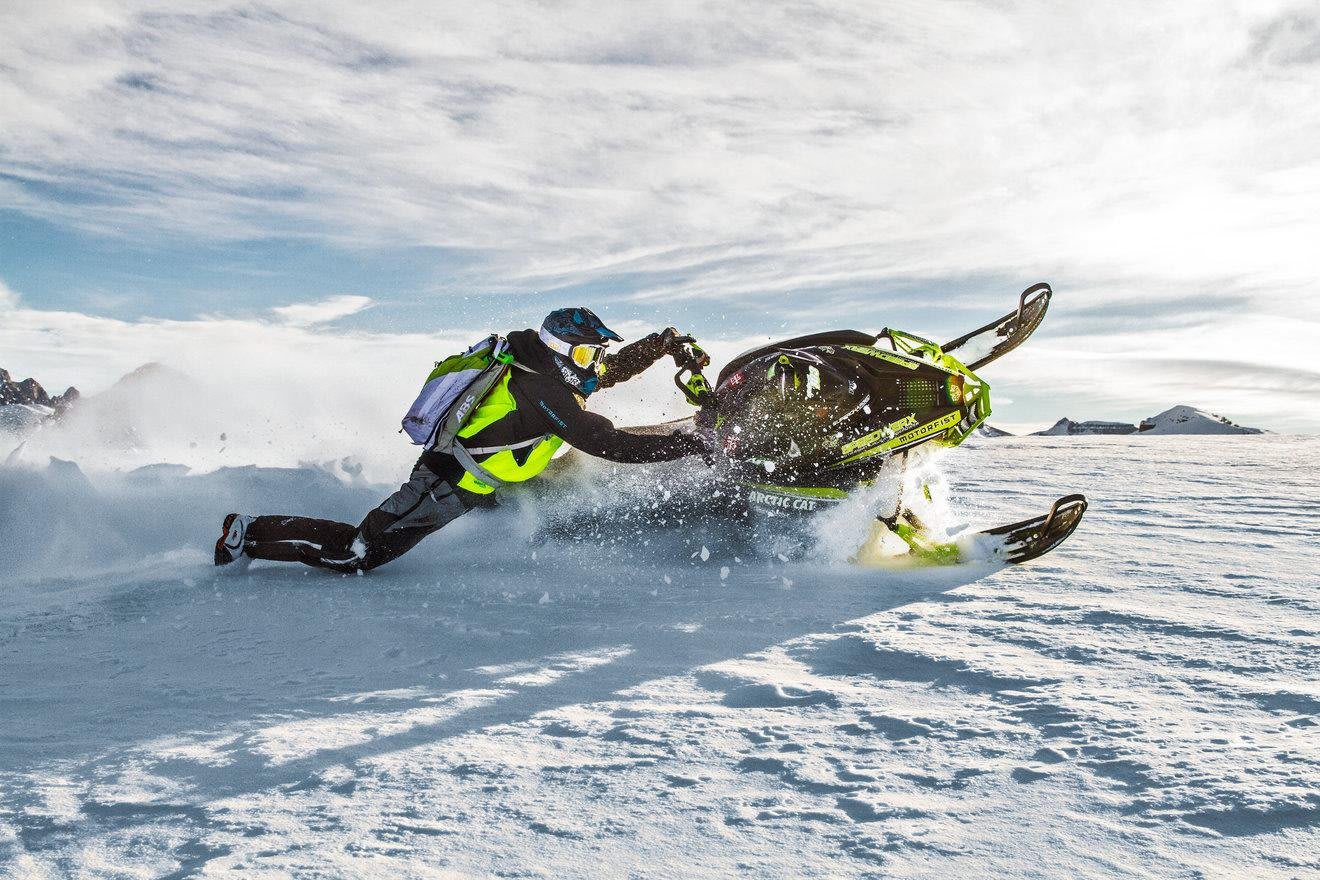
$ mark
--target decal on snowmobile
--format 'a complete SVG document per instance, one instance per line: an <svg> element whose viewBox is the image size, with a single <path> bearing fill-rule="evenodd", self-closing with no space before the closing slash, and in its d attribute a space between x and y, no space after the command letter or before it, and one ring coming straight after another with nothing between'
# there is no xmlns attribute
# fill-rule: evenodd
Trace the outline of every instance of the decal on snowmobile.
<svg viewBox="0 0 1320 880"><path fill-rule="evenodd" d="M745 498L748 503L763 508L768 508L773 512L811 512L847 499L847 493L838 489L771 486L759 484L748 484Z"/></svg>
<svg viewBox="0 0 1320 880"><path fill-rule="evenodd" d="M897 354L884 351L873 347L856 345L845 345L844 348L855 352L873 357L913 370L917 368L919 364L911 359Z"/></svg>
<svg viewBox="0 0 1320 880"><path fill-rule="evenodd" d="M747 501L751 504L780 509L807 512L816 510L818 505L818 499L772 494L755 489L751 489L747 495Z"/></svg>
<svg viewBox="0 0 1320 880"><path fill-rule="evenodd" d="M830 466L835 468L886 452L895 450L933 436L957 425L962 421L962 415L958 410L946 414L913 430L873 447L845 458Z"/></svg>
<svg viewBox="0 0 1320 880"><path fill-rule="evenodd" d="M881 428L876 431L845 444L841 450L842 455L848 455L860 449L866 448L877 442L893 438L898 432L917 424L917 419L915 415L909 414L902 418Z"/></svg>

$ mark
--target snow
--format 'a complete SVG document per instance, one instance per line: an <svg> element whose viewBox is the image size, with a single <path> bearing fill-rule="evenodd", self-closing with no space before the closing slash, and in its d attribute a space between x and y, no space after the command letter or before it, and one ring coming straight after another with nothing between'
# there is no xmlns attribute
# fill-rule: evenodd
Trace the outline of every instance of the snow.
<svg viewBox="0 0 1320 880"><path fill-rule="evenodd" d="M358 579L260 562L238 576L217 577L207 558L223 512L295 511L355 520L390 489L319 468L232 467L204 474L169 465L115 474L65 461L0 469L0 877L844 877L1302 877L1320 872L1320 674L1316 672L1320 440L1273 436L1163 438L1143 436L974 440L941 459L959 514L978 526L1027 517L1068 491L1085 491L1092 505L1078 533L1051 555L1022 567L873 572L842 563L829 540L808 558L785 562L772 547L734 552L715 526L671 525L640 535L628 516L665 472L631 477L608 537L552 536L541 526L551 505L572 517L573 497L529 498L463 518L395 563ZM605 468L582 491L586 511L602 504ZM846 543L848 523L829 522L822 537Z"/></svg>
<svg viewBox="0 0 1320 880"><path fill-rule="evenodd" d="M37 425L54 414L55 410L47 406L36 404L9 404L0 406L0 433L17 435Z"/></svg>

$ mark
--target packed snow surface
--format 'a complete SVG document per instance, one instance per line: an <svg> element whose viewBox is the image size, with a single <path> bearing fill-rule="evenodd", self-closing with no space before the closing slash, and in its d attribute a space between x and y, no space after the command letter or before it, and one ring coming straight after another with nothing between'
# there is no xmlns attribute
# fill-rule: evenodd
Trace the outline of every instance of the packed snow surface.
<svg viewBox="0 0 1320 880"><path fill-rule="evenodd" d="M166 465L114 475L63 462L0 468L0 877L28 880L47 877L1176 877L1304 877L1320 873L1320 542L1320 444L1314 438L1232 437L1005 438L956 449L942 459L960 514L979 526L1032 515L1064 492L1085 491L1092 504L1079 531L1055 553L1022 567L866 572L824 553L791 562L725 542L712 526L629 530L629 514L646 505L663 514L667 488L637 476L595 538L545 537L542 513L576 514L571 498L545 499L469 515L394 564L359 578L262 563L237 576L217 576L206 557L224 511L297 512L356 519L389 489L323 469L229 468L202 475Z"/></svg>

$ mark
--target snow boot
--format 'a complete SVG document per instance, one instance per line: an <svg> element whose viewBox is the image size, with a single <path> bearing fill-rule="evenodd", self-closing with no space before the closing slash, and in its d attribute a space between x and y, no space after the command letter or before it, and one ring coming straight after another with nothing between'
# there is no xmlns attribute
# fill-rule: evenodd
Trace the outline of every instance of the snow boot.
<svg viewBox="0 0 1320 880"><path fill-rule="evenodd" d="M215 545L214 562L216 566L230 565L244 556L244 542L247 529L254 518L230 512L225 518L222 525L222 532Z"/></svg>

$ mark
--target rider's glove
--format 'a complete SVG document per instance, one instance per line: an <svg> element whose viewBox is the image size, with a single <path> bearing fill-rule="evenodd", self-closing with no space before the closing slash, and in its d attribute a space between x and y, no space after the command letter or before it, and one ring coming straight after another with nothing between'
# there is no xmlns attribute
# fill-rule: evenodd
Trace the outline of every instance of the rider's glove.
<svg viewBox="0 0 1320 880"><path fill-rule="evenodd" d="M659 335L662 355L669 354L674 354L681 351L683 345L694 342L694 337L682 333L673 327L666 327Z"/></svg>
<svg viewBox="0 0 1320 880"><path fill-rule="evenodd" d="M710 364L710 358L700 347L695 344L695 339L692 335L683 334L674 327L668 327L658 335L662 355L667 354L672 356L676 365L681 369L690 369L699 370Z"/></svg>

